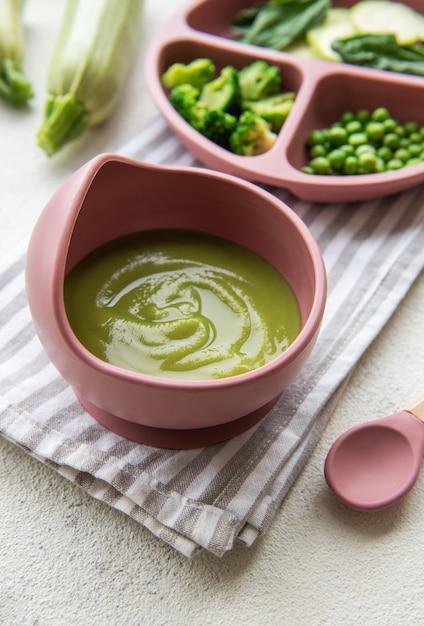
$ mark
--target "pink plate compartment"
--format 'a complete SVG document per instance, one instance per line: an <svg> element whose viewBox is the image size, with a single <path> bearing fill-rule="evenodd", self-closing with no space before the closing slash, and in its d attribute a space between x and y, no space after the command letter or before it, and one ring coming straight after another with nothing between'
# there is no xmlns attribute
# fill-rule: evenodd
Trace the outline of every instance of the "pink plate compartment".
<svg viewBox="0 0 424 626"><path fill-rule="evenodd" d="M322 176L303 173L300 168L307 164L306 141L311 130L328 126L337 120L346 110L373 109L384 105L401 124L413 120L424 126L424 78L393 72L361 68L357 66L302 57L292 54L241 43L231 38L230 23L237 11L252 4L251 0L198 0L188 5L163 26L149 46L145 66L146 84L159 110L183 145L209 168L229 173L251 181L285 188L301 199L318 202L347 202L367 199L392 194L420 183L424 178L424 162L391 172L353 176ZM218 146L190 127L171 106L160 79L161 75L169 65L175 62L187 62L202 56L210 57L218 68L230 64L239 69L259 58L280 67L284 90L296 92L295 104L283 127L273 148L263 155L244 157L236 155ZM422 1L410 0L403 3L418 11L423 11ZM349 7L356 3L352 0L333 1L333 7Z"/></svg>

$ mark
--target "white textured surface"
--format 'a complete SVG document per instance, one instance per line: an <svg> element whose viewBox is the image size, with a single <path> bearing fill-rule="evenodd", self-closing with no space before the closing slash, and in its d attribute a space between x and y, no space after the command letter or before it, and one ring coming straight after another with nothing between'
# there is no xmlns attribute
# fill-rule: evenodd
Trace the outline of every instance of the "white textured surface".
<svg viewBox="0 0 424 626"><path fill-rule="evenodd" d="M341 625L360 624L395 626L422 624L424 613L422 539L424 528L424 479L420 479L414 489L402 503L388 511L369 515L351 511L335 501L325 485L322 470L326 453L337 435L354 424L402 408L423 392L424 350L424 281L422 276L376 342L372 345L355 372L325 434L267 534L250 551L240 546L221 560L205 554L189 562L125 516L96 501L13 446L0 439L0 623L7 626L36 625L182 625L229 624ZM184 2L164 0L145 0L144 40L124 96L112 120L50 161L34 144L43 106L46 68L64 1L28 0L26 9L27 41L27 70L38 92L30 112L12 111L1 104L0 127L0 253L27 234L47 200L72 171L96 153L116 150L157 113L143 86L142 63L143 49L159 24Z"/></svg>

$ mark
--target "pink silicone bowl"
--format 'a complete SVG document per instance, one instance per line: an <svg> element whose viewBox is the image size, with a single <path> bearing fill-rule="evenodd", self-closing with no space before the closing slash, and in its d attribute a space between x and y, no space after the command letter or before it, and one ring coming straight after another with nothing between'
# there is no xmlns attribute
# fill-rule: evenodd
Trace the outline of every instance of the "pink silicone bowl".
<svg viewBox="0 0 424 626"><path fill-rule="evenodd" d="M424 79L420 77L303 57L292 54L241 43L233 39L230 28L231 20L239 10L254 4L253 0L196 0L190 2L162 27L150 44L145 63L146 84L158 108L181 143L208 167L236 175L255 182L260 182L287 189L300 198L317 202L349 202L388 195L418 184L424 180L424 162L391 172L353 176L328 176L307 174L300 170L308 161L306 144L309 133L314 129L327 127L338 120L344 112L385 107L402 123L415 121L424 126ZM212 58L218 70L228 64L239 69L260 58L280 68L284 90L295 92L296 96L293 108L282 128L272 149L262 155L250 157L238 156L208 140L182 119L169 102L168 94L161 84L161 75L173 62L187 63L198 57ZM417 11L424 13L423 0L406 0L405 4ZM350 7L360 0L334 0L332 7Z"/></svg>
<svg viewBox="0 0 424 626"><path fill-rule="evenodd" d="M28 301L37 333L51 361L73 388L81 403L93 417L110 429L128 438L156 446L178 448L197 447L226 439L246 429L263 417L305 363L317 338L326 300L326 274L321 254L310 232L292 210L269 193L249 183L228 175L195 168L175 168L147 164L105 153L93 159L73 174L56 193L42 212L31 237L27 255L26 278ZM204 381L180 381L139 374L106 363L87 351L72 332L65 312L63 290L65 276L79 260L103 243L129 233L159 228L184 228L206 232L235 241L262 255L286 277L295 293L301 310L302 330L289 348L272 362L251 372L225 379Z"/></svg>

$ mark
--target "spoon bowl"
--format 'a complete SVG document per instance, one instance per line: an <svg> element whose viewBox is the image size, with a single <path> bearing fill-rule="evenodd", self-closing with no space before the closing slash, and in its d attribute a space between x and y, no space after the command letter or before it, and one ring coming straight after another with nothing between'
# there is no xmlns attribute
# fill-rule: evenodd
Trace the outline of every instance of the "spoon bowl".
<svg viewBox="0 0 424 626"><path fill-rule="evenodd" d="M352 428L339 437L331 447L325 462L324 472L326 480L330 488L341 501L352 508L363 511L376 511L386 508L404 496L413 486L418 478L424 453L424 398L409 408L379 419Z"/></svg>

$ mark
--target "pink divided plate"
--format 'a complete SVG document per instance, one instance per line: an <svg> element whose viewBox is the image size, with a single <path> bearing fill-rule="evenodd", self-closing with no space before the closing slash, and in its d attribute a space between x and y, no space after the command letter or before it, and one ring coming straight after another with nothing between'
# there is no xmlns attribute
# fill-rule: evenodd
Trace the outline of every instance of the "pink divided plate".
<svg viewBox="0 0 424 626"><path fill-rule="evenodd" d="M344 112L385 107L401 124L413 120L424 126L424 78L395 72L367 69L357 66L305 57L241 43L232 38L230 23L240 9L253 5L253 0L197 0L184 8L162 27L150 45L145 62L145 80L153 99L172 130L186 148L208 167L229 173L251 181L285 188L301 199L319 202L355 201L392 194L424 181L424 162L391 172L353 176L328 176L303 173L300 168L308 163L308 158L305 146L309 133L314 129L327 127L339 119ZM218 146L200 134L181 118L169 102L167 93L161 83L161 74L174 62L187 63L199 57L210 57L219 69L228 64L240 69L258 58L280 67L284 91L294 91L296 95L295 103L272 149L262 155L250 157L238 156ZM417 11L423 11L423 0L409 0L404 3ZM355 0L333 1L333 7L350 7L355 4Z"/></svg>

